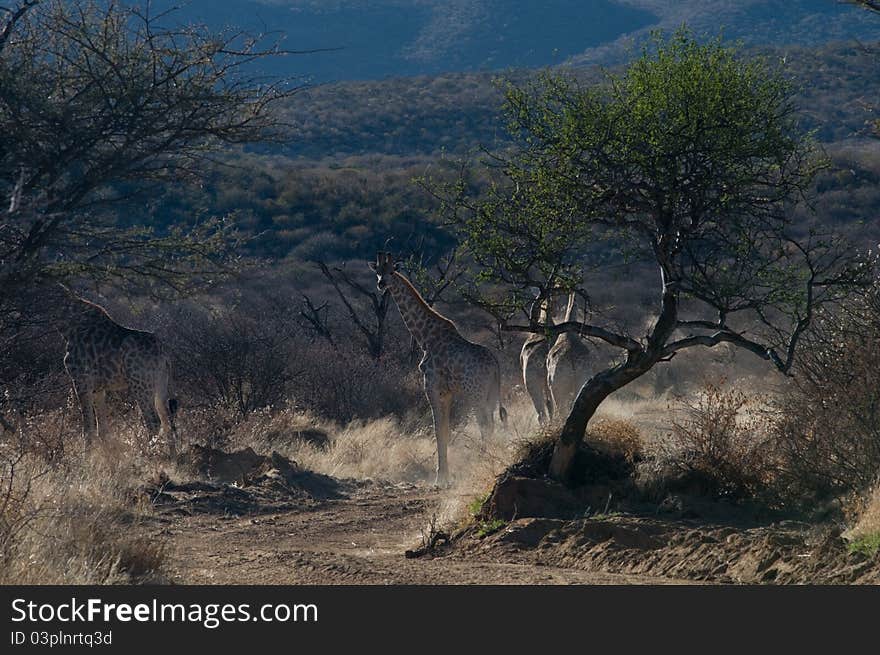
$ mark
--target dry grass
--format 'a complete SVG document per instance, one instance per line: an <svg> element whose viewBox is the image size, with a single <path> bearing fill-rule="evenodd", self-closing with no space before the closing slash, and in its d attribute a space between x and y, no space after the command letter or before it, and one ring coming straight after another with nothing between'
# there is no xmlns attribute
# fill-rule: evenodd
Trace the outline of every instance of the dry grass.
<svg viewBox="0 0 880 655"><path fill-rule="evenodd" d="M707 383L699 393L679 400L672 408L672 414L666 435L650 444L646 451L646 461L641 473L648 480L657 481L662 488L669 484L675 487L689 488L693 493L739 500L752 500L766 495L779 465L777 450L773 446L772 423L759 399L722 383Z"/></svg>
<svg viewBox="0 0 880 655"><path fill-rule="evenodd" d="M640 438L644 445L651 444L665 437L675 413L675 400L670 394L666 393L659 395L633 395L625 393L626 388L606 399L599 408L593 420L595 424L603 420L618 421L624 421L632 425L639 432Z"/></svg>
<svg viewBox="0 0 880 655"><path fill-rule="evenodd" d="M611 454L621 456L631 463L642 459L643 453L643 439L640 431L636 424L631 420L608 418L601 418L590 423L586 440Z"/></svg>
<svg viewBox="0 0 880 655"><path fill-rule="evenodd" d="M258 453L279 452L309 470L339 478L369 479L394 483L432 484L435 476L436 448L432 425L416 414L407 420L389 416L370 420L358 420L342 425L322 419L310 412L289 407L281 410L256 412L234 429L227 443L232 448L252 447ZM470 420L454 428L449 449L449 465L454 484L444 491L436 512L438 525L445 529L467 517L467 506L477 496L485 495L496 477L514 458L518 446L533 434L537 426L533 409L524 397L507 400L508 420L505 427L497 423L494 438L483 443L474 420ZM302 436L326 435L326 445Z"/></svg>
<svg viewBox="0 0 880 655"><path fill-rule="evenodd" d="M136 525L151 513L151 507L137 490L147 462L129 443L111 439L86 454L82 454L78 434L74 433L69 417L59 413L49 413L40 420L29 421L27 434L7 435L0 448L0 478L6 502L0 502L0 584L125 584L143 582L162 582L163 551L160 544L134 535ZM44 448L50 437L59 437L67 452L62 456Z"/></svg>
<svg viewBox="0 0 880 655"><path fill-rule="evenodd" d="M388 416L372 420L358 420L342 425L322 419L310 412L290 407L277 411L256 411L233 430L228 440L230 447L251 447L258 452L267 453L274 450L296 461L305 468L336 477L380 480L394 482L423 483L433 481L436 453L432 426L417 418L404 419ZM484 444L473 419L454 428L449 448L450 468L457 486L467 485L474 479L487 483L509 462L516 443L527 438L536 426L524 402L508 408L509 416L507 426L496 425L496 435Z"/></svg>
<svg viewBox="0 0 880 655"><path fill-rule="evenodd" d="M851 550L861 552L868 556L875 556L880 550L880 484L877 484L867 499L853 526L846 534Z"/></svg>

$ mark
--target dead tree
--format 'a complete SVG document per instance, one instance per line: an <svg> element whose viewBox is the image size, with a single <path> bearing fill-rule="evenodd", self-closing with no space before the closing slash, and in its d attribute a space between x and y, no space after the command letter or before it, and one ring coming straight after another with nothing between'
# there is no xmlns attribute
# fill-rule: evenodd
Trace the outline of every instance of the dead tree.
<svg viewBox="0 0 880 655"><path fill-rule="evenodd" d="M342 267L334 267L332 272L324 262L318 262L321 271L331 284L346 308L353 324L364 335L370 355L376 360L380 359L384 351L384 342L386 330L386 322L390 296L387 290L381 293L371 290L350 277ZM358 296L367 299L372 315L372 320L364 319L361 312L355 306L341 286L343 285Z"/></svg>
<svg viewBox="0 0 880 655"><path fill-rule="evenodd" d="M329 344L336 350L337 347L328 323L328 311L329 305L326 301L317 307L307 294L303 294L303 307L300 312L300 315L305 322L304 326L311 331L318 337L326 339Z"/></svg>

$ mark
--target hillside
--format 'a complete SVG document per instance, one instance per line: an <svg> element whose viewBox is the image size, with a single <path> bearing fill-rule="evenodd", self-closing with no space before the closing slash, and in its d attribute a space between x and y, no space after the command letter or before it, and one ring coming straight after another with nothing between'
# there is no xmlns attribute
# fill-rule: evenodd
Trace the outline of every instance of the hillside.
<svg viewBox="0 0 880 655"><path fill-rule="evenodd" d="M330 51L278 59L264 66L269 73L305 78L317 83L468 71L493 71L523 67L538 67L567 63L616 63L630 55L633 45L644 39L652 29L673 29L685 21L698 32L716 33L722 27L726 35L753 45L818 45L845 39L877 40L880 36L880 28L853 8L831 0L685 0L674 2L659 0L547 0L538 4L527 0L331 0L190 0L181 6L179 15L189 22L205 23L214 28L233 26L284 37L284 47L293 50L334 49ZM174 0L153 0L155 12L182 4Z"/></svg>
<svg viewBox="0 0 880 655"><path fill-rule="evenodd" d="M498 116L502 95L494 81L500 78L525 79L526 71L511 71L503 75L484 73L461 73L373 81L347 82L305 89L292 98L288 107L288 118L293 127L292 139L282 153L297 158L333 160L340 157L378 153L398 156L435 155L445 153L465 154L481 146L495 147L506 137ZM804 129L816 130L819 141L829 143L860 136L871 116L867 108L880 86L880 71L875 56L858 45L835 44L819 47L797 46L755 49L749 52L779 63L798 89ZM586 84L601 80L601 69L593 66L571 69Z"/></svg>
<svg viewBox="0 0 880 655"><path fill-rule="evenodd" d="M432 217L436 204L411 181L424 173L441 174L451 159L479 156L478 148L503 149L506 137L499 113L501 94L489 73L458 74L342 83L305 90L292 98L287 109L293 132L290 141L271 152L240 154L230 161L233 166L216 169L202 188L168 188L152 207L150 221L159 227L191 221L193 216L231 214L242 231L257 236L250 242L249 251L262 256L297 260L364 258L392 237L399 248L421 241L430 253L450 247L450 240ZM799 90L802 126L814 132L833 160L833 168L818 179L816 208L820 219L846 224L880 215L880 162L875 141L864 142L873 115L868 107L880 86L880 70L873 55L855 45L835 45L818 48L798 47L760 50L760 54L783 64ZM593 67L579 71L584 83L598 79L600 72ZM142 208L135 206L127 218L133 222L144 220Z"/></svg>

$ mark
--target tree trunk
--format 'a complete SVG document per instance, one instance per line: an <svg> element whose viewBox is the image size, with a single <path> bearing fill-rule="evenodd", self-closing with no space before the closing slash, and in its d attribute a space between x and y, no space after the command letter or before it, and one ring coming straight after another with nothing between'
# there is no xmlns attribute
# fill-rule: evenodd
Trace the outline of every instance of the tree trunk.
<svg viewBox="0 0 880 655"><path fill-rule="evenodd" d="M585 433L589 422L602 402L612 393L648 372L660 359L665 344L676 328L678 304L678 287L668 274L669 266L662 263L668 260L668 253L661 250L658 255L661 265L662 295L660 312L649 336L645 350L629 350L625 361L619 365L601 372L590 379L580 389L555 447L550 466L550 477L565 484L570 481L576 453Z"/></svg>
<svg viewBox="0 0 880 655"><path fill-rule="evenodd" d="M555 446L550 465L549 473L552 478L566 484L571 478L575 456L586 431L588 424L601 404L609 395L645 373L651 368L652 363L640 357L637 361L628 360L619 366L600 372L585 383L578 393Z"/></svg>

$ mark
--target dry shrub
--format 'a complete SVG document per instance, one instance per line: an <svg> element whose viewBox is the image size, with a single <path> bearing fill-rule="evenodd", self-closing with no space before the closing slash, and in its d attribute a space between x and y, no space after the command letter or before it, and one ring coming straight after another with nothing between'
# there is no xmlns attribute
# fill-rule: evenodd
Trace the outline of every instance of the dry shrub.
<svg viewBox="0 0 880 655"><path fill-rule="evenodd" d="M410 427L404 427L395 417L385 417L370 421L355 421L349 424L337 435L325 461L332 467L328 474L336 476L376 478L406 481L420 481L432 479L434 471L435 447L432 433L424 428L414 430Z"/></svg>
<svg viewBox="0 0 880 655"><path fill-rule="evenodd" d="M372 420L354 420L342 426L320 418L314 413L289 406L278 411L266 410L254 413L234 429L229 442L237 447L251 446L258 453L278 452L309 470L341 478L367 478L400 481L420 481L430 479L434 465L434 436L426 427L403 423L392 415Z"/></svg>
<svg viewBox="0 0 880 655"><path fill-rule="evenodd" d="M875 481L880 469L880 353L880 288L830 314L822 315L801 354L796 374L780 400L777 439L785 457L784 485L806 500L865 493Z"/></svg>
<svg viewBox="0 0 880 655"><path fill-rule="evenodd" d="M253 412L231 432L231 441L238 445L253 447L256 452L265 453L276 451L285 455L297 451L303 446L311 446L318 450L322 450L331 446L331 435L338 430L334 424L320 418L310 411L297 409L294 405L288 405L279 410L267 408Z"/></svg>
<svg viewBox="0 0 880 655"><path fill-rule="evenodd" d="M178 447L185 448L187 443L195 442L213 448L225 448L229 442L231 436L248 417L243 417L233 410L221 403L207 406L188 407L184 405L175 416L175 424L180 442ZM254 413L266 412L265 408Z"/></svg>
<svg viewBox="0 0 880 655"><path fill-rule="evenodd" d="M162 571L163 553L160 545L135 534L134 527L152 510L137 490L143 465L137 452L115 440L84 455L80 452L78 431L69 430L63 437L68 446L66 455L47 458L47 452L33 446L42 440L27 438L22 431L13 438L9 436L0 445L0 477L4 501L0 499L0 584L109 584L163 581ZM57 428L58 416L48 415L44 425L33 419L31 427L51 431Z"/></svg>
<svg viewBox="0 0 880 655"><path fill-rule="evenodd" d="M209 311L195 307L177 310L170 320L175 328L167 330L167 339L174 357L174 385L183 394L190 405L219 407L242 416L256 409L283 402L296 375L294 351L295 333L291 326L295 326L288 304L272 303L268 299L259 298L242 305L221 308Z"/></svg>
<svg viewBox="0 0 880 655"><path fill-rule="evenodd" d="M298 405L305 407L328 419L342 423L358 419L370 419L388 415L404 418L416 411L427 417L428 408L416 365L407 361L403 352L388 353L379 360L373 359L363 348L352 343L343 343L334 348L325 342L317 342L298 349L296 364L301 373L292 384L292 397Z"/></svg>
<svg viewBox="0 0 880 655"><path fill-rule="evenodd" d="M880 483L878 483L866 498L853 526L846 534L852 550L856 550L872 556L880 551Z"/></svg>
<svg viewBox="0 0 880 655"><path fill-rule="evenodd" d="M590 424L586 438L587 442L611 454L623 457L630 462L634 463L642 459L643 451L642 437L639 429L632 421L614 418L600 418Z"/></svg>
<svg viewBox="0 0 880 655"><path fill-rule="evenodd" d="M758 409L754 400L741 391L724 389L720 384L707 384L694 400L680 400L677 412L680 417L673 420L671 432L654 445L652 466L673 484L701 494L738 500L753 499L767 495L768 484L772 482L778 463L769 433L770 422L765 412Z"/></svg>

